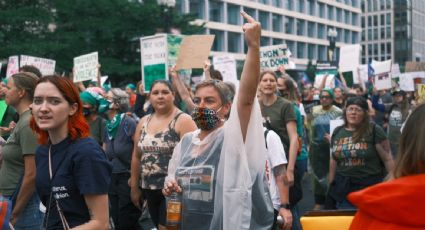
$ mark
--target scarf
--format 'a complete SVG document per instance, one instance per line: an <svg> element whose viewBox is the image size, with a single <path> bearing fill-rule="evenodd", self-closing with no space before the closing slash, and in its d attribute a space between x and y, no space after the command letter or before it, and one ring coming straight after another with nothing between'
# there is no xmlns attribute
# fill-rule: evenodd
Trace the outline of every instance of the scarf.
<svg viewBox="0 0 425 230"><path fill-rule="evenodd" d="M106 123L107 132L109 140L112 140L115 136L118 130L118 128L121 122L123 114L116 114L112 120L107 120Z"/></svg>

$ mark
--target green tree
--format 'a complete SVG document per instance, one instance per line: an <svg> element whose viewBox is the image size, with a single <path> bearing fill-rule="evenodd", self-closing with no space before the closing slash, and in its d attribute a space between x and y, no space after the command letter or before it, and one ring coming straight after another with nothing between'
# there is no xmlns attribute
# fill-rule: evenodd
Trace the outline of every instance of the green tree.
<svg viewBox="0 0 425 230"><path fill-rule="evenodd" d="M33 15L33 21L44 22L33 36L21 36L16 29L8 34L10 47L0 47L0 57L7 57L16 54L26 54L51 58L56 60L56 71L61 72L71 72L74 57L84 54L99 51L99 60L102 66L101 72L109 75L111 80L115 82L130 80L135 81L140 79L140 65L139 40L141 36L154 35L160 28L173 27L181 28L182 33L199 33L204 26L195 26L188 23L194 19L192 15L179 15L172 9L168 12L169 20L163 21L164 8L157 5L156 0L145 0L142 4L138 1L124 0L51 0L44 4L38 3L34 5L32 9L37 9L40 13ZM9 8L0 10L0 16L3 20L3 14L8 15L9 19L0 25L15 25L16 28L23 25L30 18L23 14L10 14L11 9L22 11L28 6L24 3L19 4L12 0L8 0ZM20 19L24 22L19 24L13 22ZM1 35L0 42L4 44ZM51 30L47 29L49 25Z"/></svg>

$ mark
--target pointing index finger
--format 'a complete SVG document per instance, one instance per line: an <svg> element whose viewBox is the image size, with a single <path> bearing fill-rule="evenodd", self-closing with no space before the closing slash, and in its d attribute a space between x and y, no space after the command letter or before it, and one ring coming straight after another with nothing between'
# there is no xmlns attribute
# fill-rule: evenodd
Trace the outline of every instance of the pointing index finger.
<svg viewBox="0 0 425 230"><path fill-rule="evenodd" d="M255 22L255 19L246 13L247 12L241 11L241 14L247 21L249 23Z"/></svg>

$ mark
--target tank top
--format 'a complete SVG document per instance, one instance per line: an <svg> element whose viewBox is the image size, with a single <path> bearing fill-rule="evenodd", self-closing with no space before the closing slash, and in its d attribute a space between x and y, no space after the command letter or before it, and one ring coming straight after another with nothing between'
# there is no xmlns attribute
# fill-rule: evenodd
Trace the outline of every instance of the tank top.
<svg viewBox="0 0 425 230"><path fill-rule="evenodd" d="M148 116L147 120L144 124L138 144L138 146L141 150L142 154L141 159L141 187L144 189L148 189L155 190L163 188L165 178L167 175L169 162L171 158L174 148L180 140L180 136L175 130L175 124L178 118L183 113L179 111L168 125L168 129L157 133L153 135L146 132L146 129L153 115Z"/></svg>

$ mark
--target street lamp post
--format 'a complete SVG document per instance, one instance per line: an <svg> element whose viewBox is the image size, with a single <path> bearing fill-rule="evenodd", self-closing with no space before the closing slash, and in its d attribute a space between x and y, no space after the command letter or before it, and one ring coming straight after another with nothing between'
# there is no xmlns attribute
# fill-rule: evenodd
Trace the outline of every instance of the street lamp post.
<svg viewBox="0 0 425 230"><path fill-rule="evenodd" d="M331 29L331 27L328 31L328 38L330 43L328 49L327 57L329 62L337 61L336 60L336 56L335 52L336 46L336 38L338 34L336 29Z"/></svg>
<svg viewBox="0 0 425 230"><path fill-rule="evenodd" d="M161 9L161 13L163 14L164 22L165 22L164 31L166 33L170 33L170 29L172 21L172 8L174 8L176 4L176 1L174 0L157 0L158 5L160 5Z"/></svg>

